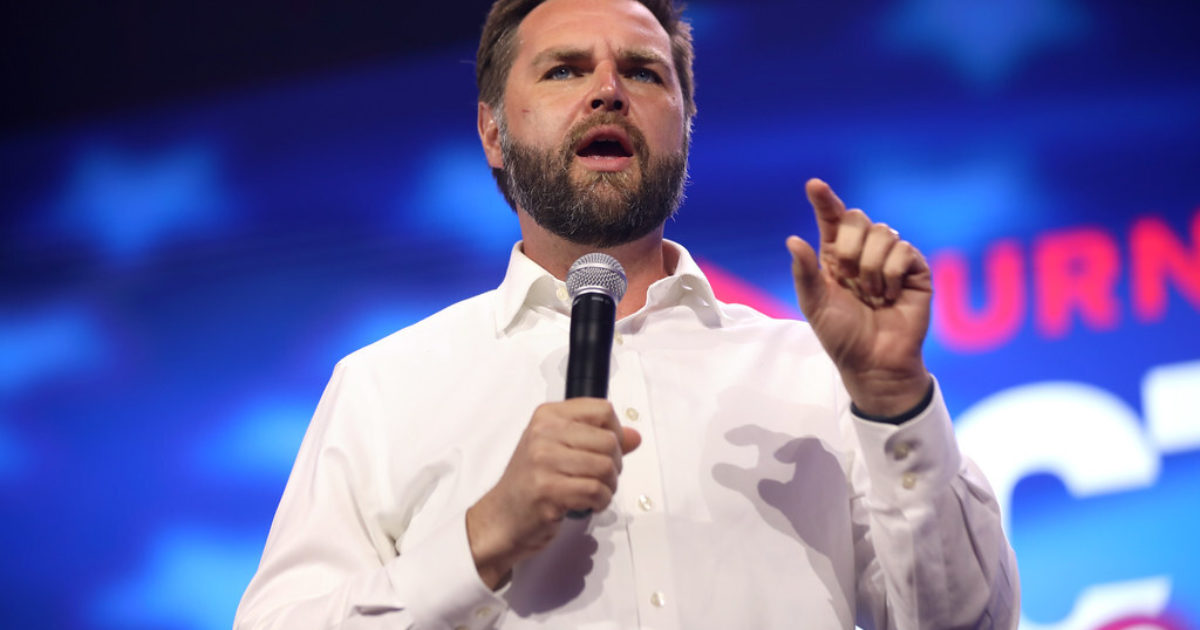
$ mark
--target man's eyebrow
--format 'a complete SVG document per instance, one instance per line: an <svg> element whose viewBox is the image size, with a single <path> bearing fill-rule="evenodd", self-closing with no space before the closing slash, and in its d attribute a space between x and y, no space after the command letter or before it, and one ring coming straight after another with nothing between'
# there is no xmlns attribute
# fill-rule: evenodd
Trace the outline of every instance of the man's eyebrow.
<svg viewBox="0 0 1200 630"><path fill-rule="evenodd" d="M660 64L666 66L670 65L666 58L653 49L645 48L622 49L619 54L622 62L644 65L655 64Z"/></svg>
<svg viewBox="0 0 1200 630"><path fill-rule="evenodd" d="M538 53L531 61L532 66L537 67L552 62L579 62L593 58L593 50L576 47L554 47ZM621 63L641 65L660 64L666 66L670 65L666 58L655 50L647 48L631 48L622 50L618 53Z"/></svg>
<svg viewBox="0 0 1200 630"><path fill-rule="evenodd" d="M588 49L573 47L555 47L543 51L534 56L531 62L532 66L537 67L549 62L578 62L592 57L592 51Z"/></svg>

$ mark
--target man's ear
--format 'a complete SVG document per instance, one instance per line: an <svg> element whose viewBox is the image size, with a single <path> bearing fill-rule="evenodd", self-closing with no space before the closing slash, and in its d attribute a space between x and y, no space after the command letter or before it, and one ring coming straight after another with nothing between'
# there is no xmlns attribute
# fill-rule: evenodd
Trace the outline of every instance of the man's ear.
<svg viewBox="0 0 1200 630"><path fill-rule="evenodd" d="M493 168L504 168L499 135L499 125L493 110L487 103L478 102L478 118L477 122L478 132L488 163Z"/></svg>

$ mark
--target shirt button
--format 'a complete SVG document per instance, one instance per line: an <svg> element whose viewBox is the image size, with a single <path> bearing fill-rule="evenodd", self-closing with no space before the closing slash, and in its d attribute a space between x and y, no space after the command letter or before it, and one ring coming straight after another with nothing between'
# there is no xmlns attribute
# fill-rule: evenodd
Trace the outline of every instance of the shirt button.
<svg viewBox="0 0 1200 630"><path fill-rule="evenodd" d="M487 617L491 615L493 611L488 607L482 607L477 609L475 615L479 618L483 618Z"/></svg>
<svg viewBox="0 0 1200 630"><path fill-rule="evenodd" d="M639 508L643 511L651 511L653 508L653 502L647 495L643 494L638 497L637 502Z"/></svg>
<svg viewBox="0 0 1200 630"><path fill-rule="evenodd" d="M559 286L556 293L557 297L560 301L566 302L569 296L566 288L562 286Z"/></svg>
<svg viewBox="0 0 1200 630"><path fill-rule="evenodd" d="M617 344L623 344L623 335L619 332L615 332L614 335L614 339Z"/></svg>
<svg viewBox="0 0 1200 630"><path fill-rule="evenodd" d="M625 416L631 421L638 421L640 416L639 412L634 408L630 407L625 410Z"/></svg>
<svg viewBox="0 0 1200 630"><path fill-rule="evenodd" d="M916 481L916 475L913 473L905 473L902 477L902 486L906 489L911 489L915 487Z"/></svg>
<svg viewBox="0 0 1200 630"><path fill-rule="evenodd" d="M909 455L912 446L906 442L902 442L893 447L893 455L896 460L902 460Z"/></svg>
<svg viewBox="0 0 1200 630"><path fill-rule="evenodd" d="M661 608L666 604L665 596L661 591L656 591L650 596L650 601L653 606Z"/></svg>

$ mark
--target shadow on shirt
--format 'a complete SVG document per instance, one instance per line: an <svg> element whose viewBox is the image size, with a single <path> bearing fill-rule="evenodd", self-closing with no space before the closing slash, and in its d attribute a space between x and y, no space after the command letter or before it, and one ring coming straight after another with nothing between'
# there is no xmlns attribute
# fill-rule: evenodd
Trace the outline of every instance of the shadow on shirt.
<svg viewBox="0 0 1200 630"><path fill-rule="evenodd" d="M757 462L750 468L723 462L716 463L711 470L712 477L718 484L736 492L748 500L766 525L800 544L812 570L824 584L840 584L843 592L854 594L855 588L855 541L865 535L865 526L853 522L851 512L854 495L847 481L847 474L838 458L820 438L813 436L800 437L771 430L755 424L746 424L725 432L725 438L731 445L757 447Z"/></svg>
<svg viewBox="0 0 1200 630"><path fill-rule="evenodd" d="M514 569L512 585L504 596L513 612L522 617L553 611L563 612L564 608L586 607L589 602L579 598L584 592L587 578L602 583L608 570L608 563L613 551L612 545L607 543L602 547L590 532L591 520L615 520L615 515L609 510L585 519L567 519L562 522L559 532L547 548L520 563ZM611 525L611 522L596 522L601 526Z"/></svg>

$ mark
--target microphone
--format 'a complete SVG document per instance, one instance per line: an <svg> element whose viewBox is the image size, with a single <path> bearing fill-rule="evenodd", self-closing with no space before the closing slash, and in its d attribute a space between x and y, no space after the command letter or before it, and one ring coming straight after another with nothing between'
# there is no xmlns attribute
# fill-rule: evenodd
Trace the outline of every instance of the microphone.
<svg viewBox="0 0 1200 630"><path fill-rule="evenodd" d="M622 298L627 288L627 280L623 268L615 258L602 253L590 253L581 257L570 266L567 276L566 283L572 302L565 398L589 397L607 398L611 353L615 323L616 305ZM572 510L567 513L568 518L581 519L589 515L592 510Z"/></svg>

